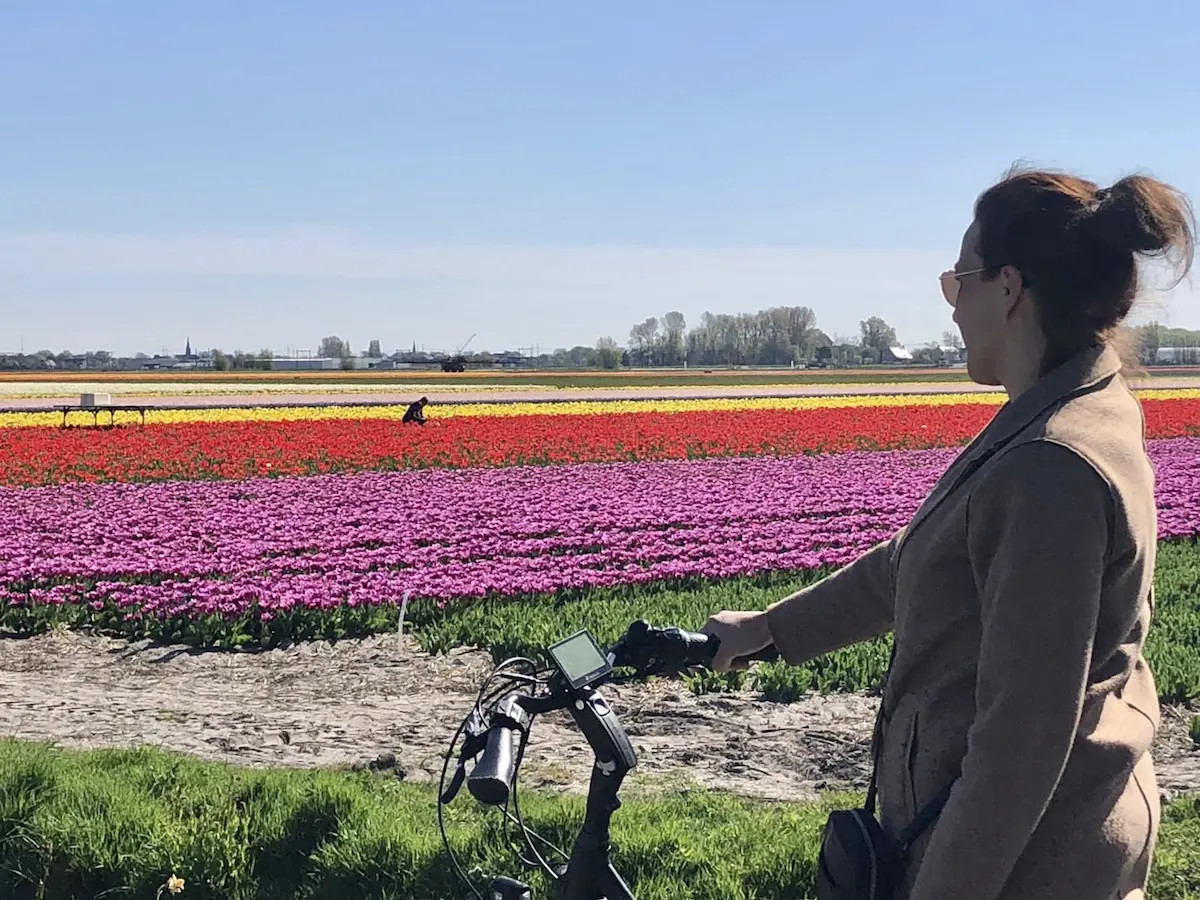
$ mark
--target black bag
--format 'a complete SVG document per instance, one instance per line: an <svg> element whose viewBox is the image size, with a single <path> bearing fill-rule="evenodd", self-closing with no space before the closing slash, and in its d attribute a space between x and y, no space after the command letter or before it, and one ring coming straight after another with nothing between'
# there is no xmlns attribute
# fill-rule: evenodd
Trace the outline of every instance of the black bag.
<svg viewBox="0 0 1200 900"><path fill-rule="evenodd" d="M897 840L886 835L875 814L876 789L883 720L883 705L881 701L875 724L873 771L864 806L856 809L834 811L828 816L818 857L817 900L893 900L904 876L908 851L912 844L934 821L949 797L952 785L947 785L914 819Z"/></svg>

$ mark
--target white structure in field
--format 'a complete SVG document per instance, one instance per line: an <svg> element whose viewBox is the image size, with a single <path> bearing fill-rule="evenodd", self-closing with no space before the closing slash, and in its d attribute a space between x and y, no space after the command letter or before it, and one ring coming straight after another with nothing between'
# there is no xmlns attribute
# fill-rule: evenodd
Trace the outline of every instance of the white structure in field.
<svg viewBox="0 0 1200 900"><path fill-rule="evenodd" d="M1159 347L1156 353L1155 362L1159 364L1185 364L1200 365L1200 346L1194 347Z"/></svg>

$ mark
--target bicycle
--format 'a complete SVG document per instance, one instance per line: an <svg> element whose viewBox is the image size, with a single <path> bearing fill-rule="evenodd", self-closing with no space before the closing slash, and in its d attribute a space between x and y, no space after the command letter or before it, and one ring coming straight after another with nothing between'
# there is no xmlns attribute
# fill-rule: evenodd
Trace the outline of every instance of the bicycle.
<svg viewBox="0 0 1200 900"><path fill-rule="evenodd" d="M672 627L660 628L638 619L610 649L604 650L586 628L548 647L549 666L523 656L503 660L485 679L474 705L452 738L439 783L438 819L444 845L459 876L480 900L484 897L467 877L451 847L442 811L456 797L465 781L471 794L484 805L502 808L506 826L517 825L524 845L516 856L529 869L541 868L551 880L553 900L637 900L611 859L610 822L620 803L618 796L624 778L636 766L637 756L617 716L598 691L598 687L711 664L720 643L717 637ZM595 754L583 823L569 855L528 828L522 820L517 792L519 770L535 717L560 710L569 711ZM490 881L490 900L532 900L531 887L515 879L499 875ZM566 864L550 865L533 841L567 859ZM445 784L454 748L466 734L451 783ZM770 646L747 659L777 660L777 650ZM633 673L618 677L616 669L632 669ZM531 671L523 673L516 670L523 663ZM503 683L489 691L494 679ZM476 760L468 776L467 762Z"/></svg>

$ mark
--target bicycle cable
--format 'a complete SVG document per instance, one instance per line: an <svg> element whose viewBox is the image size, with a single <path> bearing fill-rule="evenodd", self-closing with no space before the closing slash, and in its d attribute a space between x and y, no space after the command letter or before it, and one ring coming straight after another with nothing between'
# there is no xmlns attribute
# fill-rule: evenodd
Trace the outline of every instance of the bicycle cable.
<svg viewBox="0 0 1200 900"><path fill-rule="evenodd" d="M483 720L485 707L489 709L508 691L516 685L523 684L541 686L549 682L537 677L542 670L534 660L524 657L512 657L495 666L481 685L471 712L462 720L455 733L444 759L439 786L437 806L437 817L443 844L459 878L472 892L478 900L485 900L484 896L467 875L452 846L446 830L443 796L446 788L446 778L455 748L475 715ZM526 663L534 671L532 676L503 670L518 663ZM499 675L505 682L491 693L487 692L488 687ZM521 753L528 738L523 732ZM521 826L523 832L528 831L522 821ZM514 785L517 779L514 771ZM539 840L545 840L534 833Z"/></svg>

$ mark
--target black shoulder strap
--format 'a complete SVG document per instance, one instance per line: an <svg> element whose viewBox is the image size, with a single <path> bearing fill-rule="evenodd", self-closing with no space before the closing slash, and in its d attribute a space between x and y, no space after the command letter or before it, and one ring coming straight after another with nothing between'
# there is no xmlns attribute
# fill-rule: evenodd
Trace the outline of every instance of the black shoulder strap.
<svg viewBox="0 0 1200 900"><path fill-rule="evenodd" d="M899 843L901 852L906 852L912 844L927 828L931 826L949 799L956 779L947 784L921 811L900 836Z"/></svg>
<svg viewBox="0 0 1200 900"><path fill-rule="evenodd" d="M872 757L872 770L864 808L873 816L875 812L877 789L877 773L879 765L883 733L884 707L884 695L896 653L896 642L894 636L888 666L883 681L880 700L874 725L872 741L873 752Z"/></svg>

